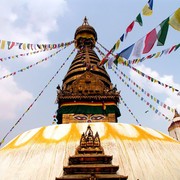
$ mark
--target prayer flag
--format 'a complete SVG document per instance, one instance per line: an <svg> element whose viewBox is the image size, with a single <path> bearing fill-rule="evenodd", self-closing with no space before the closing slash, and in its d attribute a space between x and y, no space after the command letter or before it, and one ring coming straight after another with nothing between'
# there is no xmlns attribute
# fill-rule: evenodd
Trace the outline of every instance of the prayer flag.
<svg viewBox="0 0 180 180"><path fill-rule="evenodd" d="M133 50L133 53L132 53L134 57L140 58L142 53L143 46L144 38L142 38L136 42Z"/></svg>
<svg viewBox="0 0 180 180"><path fill-rule="evenodd" d="M180 31L180 8L177 8L179 9L175 11L174 15L170 18L169 23L173 28L179 31Z"/></svg>
<svg viewBox="0 0 180 180"><path fill-rule="evenodd" d="M180 44L178 44L177 46L176 44L175 51L180 47Z"/></svg>
<svg viewBox="0 0 180 180"><path fill-rule="evenodd" d="M167 36L169 25L168 21L169 23L169 17L163 21L160 25L161 28L160 31L159 30L157 37L158 35L158 41L157 46L162 46L166 43L165 42Z"/></svg>
<svg viewBox="0 0 180 180"><path fill-rule="evenodd" d="M146 4L143 9L142 12L144 16L148 16L152 15L152 11L153 12L151 8L150 10L149 4Z"/></svg>
<svg viewBox="0 0 180 180"><path fill-rule="evenodd" d="M7 43L8 45L8 49L11 49L14 45L15 47L15 42L8 41Z"/></svg>
<svg viewBox="0 0 180 180"><path fill-rule="evenodd" d="M138 16L137 16L135 21L139 23L140 26L144 25L143 24L141 15L140 12Z"/></svg>
<svg viewBox="0 0 180 180"><path fill-rule="evenodd" d="M5 47L6 41L5 40L1 40L1 49L4 49Z"/></svg>
<svg viewBox="0 0 180 180"><path fill-rule="evenodd" d="M125 57L123 58L129 59L130 56L134 46L134 44L132 44L132 45L122 51L117 55L123 57Z"/></svg>
<svg viewBox="0 0 180 180"><path fill-rule="evenodd" d="M23 46L23 50L26 50L26 44L24 42Z"/></svg>
<svg viewBox="0 0 180 180"><path fill-rule="evenodd" d="M149 0L148 3L150 9L152 10L153 8L153 0Z"/></svg>
<svg viewBox="0 0 180 180"><path fill-rule="evenodd" d="M159 57L161 53L162 52L157 52L155 56L153 57L155 58Z"/></svg>
<svg viewBox="0 0 180 180"><path fill-rule="evenodd" d="M115 45L115 49L118 49L120 44L120 40L118 40Z"/></svg>
<svg viewBox="0 0 180 180"><path fill-rule="evenodd" d="M148 53L153 47L157 39L157 35L155 27L153 30L146 35L145 44L145 46L143 50L143 54Z"/></svg>
<svg viewBox="0 0 180 180"><path fill-rule="evenodd" d="M110 57L112 58L108 58L108 68L111 69L112 69L112 65L115 59L113 58L115 57Z"/></svg>
<svg viewBox="0 0 180 180"><path fill-rule="evenodd" d="M126 31L126 35L128 32L131 32L134 26L134 21L127 27Z"/></svg>
<svg viewBox="0 0 180 180"><path fill-rule="evenodd" d="M121 42L123 42L124 38L124 33L120 38Z"/></svg>
<svg viewBox="0 0 180 180"><path fill-rule="evenodd" d="M170 54L175 48L176 46L175 44L169 51L168 53Z"/></svg>

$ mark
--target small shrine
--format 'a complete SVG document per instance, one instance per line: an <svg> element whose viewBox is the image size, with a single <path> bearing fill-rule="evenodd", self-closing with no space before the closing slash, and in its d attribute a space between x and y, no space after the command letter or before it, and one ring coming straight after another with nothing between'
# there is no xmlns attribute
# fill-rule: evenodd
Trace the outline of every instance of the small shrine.
<svg viewBox="0 0 180 180"><path fill-rule="evenodd" d="M56 177L56 180L82 180L80 179L87 180L125 180L128 178L127 176L119 175L115 172L117 172L119 168L120 167L116 165L112 165L112 161L113 157L112 155L105 155L104 150L101 144L98 132L94 135L90 125L88 125L86 132L82 134L80 141L80 145L76 148L75 153L75 155L69 157L68 165L63 167L63 169L64 173L62 177Z"/></svg>

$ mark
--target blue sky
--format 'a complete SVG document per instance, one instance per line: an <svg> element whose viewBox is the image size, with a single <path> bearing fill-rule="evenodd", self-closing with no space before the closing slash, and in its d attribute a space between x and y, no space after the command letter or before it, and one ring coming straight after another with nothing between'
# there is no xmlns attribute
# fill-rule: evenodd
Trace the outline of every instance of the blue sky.
<svg viewBox="0 0 180 180"><path fill-rule="evenodd" d="M32 1L20 0L15 1L5 0L1 0L1 4L0 9L1 13L0 18L1 27L0 32L1 36L0 40L5 40L28 43L55 43L68 42L73 40L75 31L82 23L85 16L87 17L90 25L94 27L98 35L98 41L109 50L125 31L128 26L142 10L148 0L93 0L89 1L79 0L53 0L49 1L45 0ZM53 76L69 55L73 48L72 44L71 46L62 51L57 55L47 61L14 76L0 80L0 141L26 110ZM52 124L54 114L57 109L57 104L54 103L56 98L56 86L62 83L62 80L68 69L75 55L74 53L59 73L46 89L30 110L25 115L20 122L7 137L5 143L9 141L18 134L31 129ZM121 82L111 69L107 69L114 85L116 84L124 100L143 127L149 127L162 132L168 134L167 128L171 124L161 116L157 115ZM179 70L180 64L179 60L180 54L179 50L168 55L161 56L161 58L153 58L138 64L135 67L157 79L180 90L180 72ZM154 0L153 15L149 16L143 16L143 27L136 24L132 32L130 32L125 40L120 46L116 53L136 42L161 23L165 19L174 13L180 6L179 0L165 0L167 1ZM140 86L148 91L152 95L180 112L180 96L168 90L148 81L126 67L118 65L118 67ZM55 52L46 52L20 58L10 59L6 61L0 62L0 77L35 63ZM165 45L161 47L155 46L147 55L169 48L180 42L180 32L170 27ZM119 119L119 122L133 124L137 124L135 120L121 102L119 106L122 115ZM4 58L10 56L27 52L14 48L11 50L0 50L0 57ZM153 105L171 119L174 114L154 103ZM152 100L146 99L150 102Z"/></svg>

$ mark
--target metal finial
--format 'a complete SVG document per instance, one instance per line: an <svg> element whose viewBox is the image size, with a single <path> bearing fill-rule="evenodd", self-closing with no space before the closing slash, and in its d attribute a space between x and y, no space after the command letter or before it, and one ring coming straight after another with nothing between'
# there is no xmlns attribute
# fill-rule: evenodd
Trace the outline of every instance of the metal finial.
<svg viewBox="0 0 180 180"><path fill-rule="evenodd" d="M83 25L89 25L88 22L87 17L86 19L86 15L84 19Z"/></svg>

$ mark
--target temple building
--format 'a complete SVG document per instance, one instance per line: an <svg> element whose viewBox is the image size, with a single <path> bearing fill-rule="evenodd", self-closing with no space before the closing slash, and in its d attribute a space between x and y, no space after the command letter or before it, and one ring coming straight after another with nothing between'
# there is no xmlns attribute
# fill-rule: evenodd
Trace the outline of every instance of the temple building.
<svg viewBox="0 0 180 180"><path fill-rule="evenodd" d="M118 106L119 102L120 93L112 82L104 67L99 65L100 60L94 50L95 45L98 37L94 28L88 24L86 17L81 26L76 29L74 38L77 53L64 78L62 85L57 85L57 102L58 106L57 115L58 124L51 125L30 130L19 135L2 148L0 150L0 180L22 180L26 179L39 180L82 180L127 180L166 180L180 180L180 147L179 136L175 136L180 132L176 131L180 121L178 113L175 115L174 120L169 129L169 131L175 139L165 134L149 128L131 124L119 123L117 119L121 114Z"/></svg>

